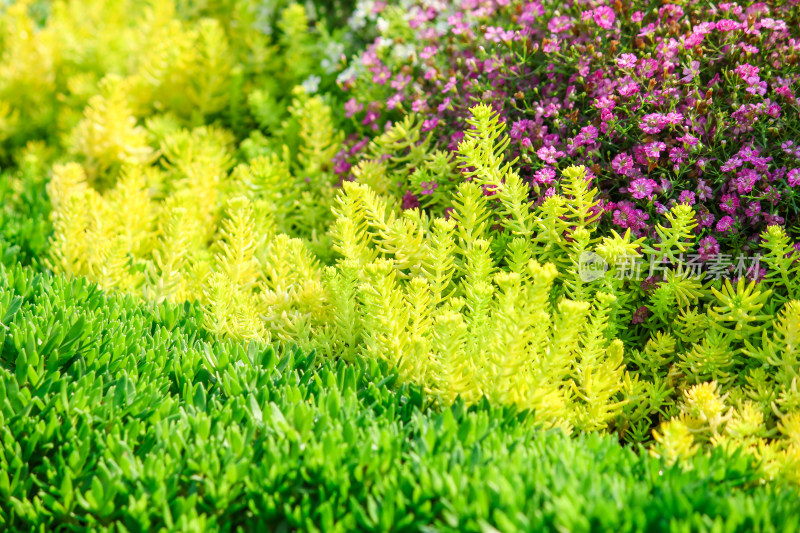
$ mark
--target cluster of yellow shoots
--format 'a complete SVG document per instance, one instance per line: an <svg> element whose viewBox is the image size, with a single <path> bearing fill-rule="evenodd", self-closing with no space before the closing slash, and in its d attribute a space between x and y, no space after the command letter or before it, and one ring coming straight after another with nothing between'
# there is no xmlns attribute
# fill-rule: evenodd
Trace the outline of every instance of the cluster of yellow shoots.
<svg viewBox="0 0 800 533"><path fill-rule="evenodd" d="M90 277L106 288L122 290L151 300L198 301L205 307L208 330L234 338L294 343L325 356L381 358L396 367L402 380L419 384L446 403L460 396L473 403L481 398L534 410L543 423L568 429L614 431L624 437L641 434L663 419L651 451L672 461L698 452L699 445L745 447L761 464L766 477L796 478L800 452L800 411L797 381L800 304L789 300L771 326L747 312L761 307L761 292L743 282L710 291L678 272L669 272L659 301L680 311L672 332L655 335L643 349L624 353L622 342L614 338L627 319L625 281L613 272L590 284L576 271L581 254L592 250L614 266L616 257L646 254L667 260L691 245L694 213L687 205L677 205L659 228L660 246L652 249L626 235L595 236L596 194L579 166L563 171L561 192L534 208L528 199L527 185L502 155L508 141L490 108L477 105L457 161L472 179L459 184L450 218L433 218L418 210L400 211L396 200L361 182L345 182L336 194L326 238L322 220L307 228L290 213L319 198L301 190L309 182L333 185L327 162L339 142L329 123L330 110L318 99L299 94L293 109L310 117L299 153L260 157L231 168L230 136L216 128L150 128L159 140L156 164L125 164L108 189L94 187L85 167L74 162L56 167L48 190L53 204L52 267L57 271ZM730 380L733 357L741 352L761 363L749 369L750 386L728 385L723 395L716 380ZM494 257L495 223L499 220L512 236L501 262ZM312 249L329 238L337 255L334 265L322 266ZM392 159L378 156L359 167L362 174L383 175ZM741 345L748 327L765 335L758 347ZM716 299L706 314L698 311L699 300L708 296ZM709 332L691 333L702 323Z"/></svg>
<svg viewBox="0 0 800 533"><path fill-rule="evenodd" d="M16 0L0 10L0 33L3 37L0 59L0 142L12 149L23 145L31 138L41 137L81 159L92 179L104 180L109 170L113 175L123 164L149 164L156 155L138 119L161 114L182 125L199 126L224 116L229 124L243 121L250 98L283 97L312 70L316 57L309 51L319 46L310 34L307 10L301 4L286 2L276 16L278 37L272 37L261 19L265 7L252 0L220 0L212 2L188 2L181 0L94 0L41 2L34 0ZM316 35L318 42L327 35Z"/></svg>
<svg viewBox="0 0 800 533"><path fill-rule="evenodd" d="M114 179L115 185L104 190L94 187L85 166L74 162L56 165L48 189L55 232L51 244L51 263L55 271L89 277L105 288L134 293L152 301L200 301L207 304L208 328L217 333L243 339L301 340L307 332L304 321L322 317L321 272L307 244L313 244L315 237L297 217L316 210L303 208L319 200L311 192L333 194L329 175L322 171L337 138L330 121L330 110L319 97L310 98L298 90L292 114L314 113L315 121L307 121L299 134L303 142L296 157L303 179L292 176L293 159L285 149L283 156L262 156L232 169L232 136L224 130L205 126L189 130L169 127L158 133L160 165L125 164ZM284 234L288 231L308 236L307 243Z"/></svg>
<svg viewBox="0 0 800 533"><path fill-rule="evenodd" d="M719 446L731 451L739 449L751 454L758 462L765 479L785 478L796 484L800 484L800 412L790 412L780 417L775 428L767 429L763 412L755 402L746 400L739 403L739 407L732 407L725 403L730 394L720 394L716 381L696 385L685 391L679 415L663 423L654 434L656 443L651 450L652 455L666 458L670 463L696 455L703 444Z"/></svg>

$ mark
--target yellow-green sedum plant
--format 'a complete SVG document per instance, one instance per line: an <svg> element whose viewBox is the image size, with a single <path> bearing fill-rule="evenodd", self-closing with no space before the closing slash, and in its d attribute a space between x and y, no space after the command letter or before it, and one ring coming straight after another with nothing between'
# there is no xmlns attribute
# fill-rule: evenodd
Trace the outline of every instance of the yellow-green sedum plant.
<svg viewBox="0 0 800 533"><path fill-rule="evenodd" d="M54 228L50 262L53 270L93 278L103 287L123 290L157 301L199 300L207 307L210 330L233 338L298 341L309 334L305 326L319 323L325 312L318 259L309 249L327 249L325 227L332 214L319 199L333 195L333 176L327 164L340 139L330 126L330 110L318 96L311 97L298 90L291 113L304 116L299 152L294 158L287 147L281 155L262 156L233 168L232 136L225 130L205 126L189 130L154 120L148 131L160 141L157 150L161 157L157 164L126 163L112 181L114 186L102 190L89 176L85 166L75 162L55 165L49 187Z"/></svg>
<svg viewBox="0 0 800 533"><path fill-rule="evenodd" d="M163 115L181 126L192 128L211 123L228 127L239 139L251 136L261 143L278 133L287 117L292 88L311 79L320 82L311 84L323 91L333 87L338 57L328 57L340 47L339 32L332 36L321 22L310 20L310 9L296 2L276 1L266 8L256 0L223 0L212 2L188 2L181 0L95 0L38 2L34 0L16 0L0 10L0 158L4 159L33 139L46 139L51 146L83 161L90 180L108 181L123 164L150 162L153 155L142 127L144 119ZM318 68L323 61L335 68Z"/></svg>
<svg viewBox="0 0 800 533"><path fill-rule="evenodd" d="M487 221L489 201L475 182L460 185L452 218L429 219L414 210L399 216L365 184L346 183L335 208L338 217L333 229L337 250L343 257L336 266L325 269L332 300L344 309L340 312L334 304L333 315L355 316L355 320L335 321L325 336L331 341L330 355L337 355L337 349L353 355L385 359L399 370L402 379L421 384L448 403L460 396L474 402L484 397L497 404L511 404L536 411L543 420L565 427L602 430L621 411L622 343L604 336L612 296L602 292L588 302L554 296L552 288L558 274L555 266L531 259L510 270L501 269L490 253L492 238ZM337 346L336 339L359 339L358 344Z"/></svg>

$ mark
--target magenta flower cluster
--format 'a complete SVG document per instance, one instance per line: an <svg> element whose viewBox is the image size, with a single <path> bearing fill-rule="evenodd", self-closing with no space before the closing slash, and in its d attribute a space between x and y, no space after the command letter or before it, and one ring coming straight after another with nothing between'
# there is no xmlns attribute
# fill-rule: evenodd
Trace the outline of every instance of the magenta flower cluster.
<svg viewBox="0 0 800 533"><path fill-rule="evenodd" d="M800 100L798 96L800 41L796 1L710 4L679 0L654 8L646 1L612 2L593 0L557 2L509 0L460 0L453 2L405 1L407 15L378 5L371 16L395 24L407 23L414 38L399 41L390 34L379 35L342 77L342 86L352 94L344 110L367 131L377 131L411 111L424 117L422 131L432 133L442 149L454 151L463 135L468 108L478 101L491 103L506 124L511 141L509 157L519 157L518 170L530 183L533 200L559 190L558 170L574 163L588 166L603 199L602 225L630 230L638 236L654 237L654 227L674 203L687 203L695 209L704 255L712 258L721 245L744 250L769 224L782 224L792 233L800 221ZM416 207L408 195L432 194L431 188L411 193L404 183L398 189L407 207Z"/></svg>

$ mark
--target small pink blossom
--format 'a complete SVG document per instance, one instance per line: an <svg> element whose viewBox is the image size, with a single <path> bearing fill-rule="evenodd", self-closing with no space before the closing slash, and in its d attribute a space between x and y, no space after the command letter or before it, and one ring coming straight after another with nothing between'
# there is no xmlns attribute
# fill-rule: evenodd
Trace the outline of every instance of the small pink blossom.
<svg viewBox="0 0 800 533"><path fill-rule="evenodd" d="M645 153L649 158L656 159L660 158L660 153L666 148L666 144L663 142L658 141L647 144L645 147Z"/></svg>
<svg viewBox="0 0 800 533"><path fill-rule="evenodd" d="M539 158L546 163L552 165L556 165L556 159L564 156L566 154L562 151L558 151L555 147L551 146L543 146L542 148L538 149L536 153Z"/></svg>
<svg viewBox="0 0 800 533"><path fill-rule="evenodd" d="M722 196L720 204L720 209L725 212L729 214L734 214L740 205L740 201L738 197L730 194L727 194Z"/></svg>
<svg viewBox="0 0 800 533"><path fill-rule="evenodd" d="M637 62L637 58L635 54L629 53L625 53L620 55L620 56L616 61L618 67L623 68L631 68L635 67Z"/></svg>
<svg viewBox="0 0 800 533"><path fill-rule="evenodd" d="M761 211L761 205L758 201L754 201L749 204L745 210L745 215L749 217L756 217Z"/></svg>
<svg viewBox="0 0 800 533"><path fill-rule="evenodd" d="M618 90L619 95L625 97L631 96L640 92L640 87L638 83L633 81L626 83L619 87Z"/></svg>
<svg viewBox="0 0 800 533"><path fill-rule="evenodd" d="M691 191L685 190L680 193L678 201L682 204L686 204L692 207L696 202L695 193Z"/></svg>
<svg viewBox="0 0 800 533"><path fill-rule="evenodd" d="M675 138L680 142L684 143L690 147L696 146L699 142L698 138L692 135L688 134L684 134L683 136Z"/></svg>
<svg viewBox="0 0 800 533"><path fill-rule="evenodd" d="M713 194L712 188L708 186L705 181L701 179L702 180L698 180L698 186L696 190L699 198L702 202L712 198Z"/></svg>
<svg viewBox="0 0 800 533"><path fill-rule="evenodd" d="M548 26L549 31L556 34L568 31L572 28L573 24L569 16L562 16L558 17L554 17L549 21Z"/></svg>
<svg viewBox="0 0 800 533"><path fill-rule="evenodd" d="M439 122L439 120L437 117L433 117L433 118L425 120L422 125L422 128L421 128L423 132L427 132L432 130L436 128Z"/></svg>
<svg viewBox="0 0 800 533"><path fill-rule="evenodd" d="M618 153L612 161L612 169L617 173L622 175L626 175L633 167L633 160L629 154L623 153Z"/></svg>
<svg viewBox="0 0 800 533"><path fill-rule="evenodd" d="M426 46L420 53L420 58L426 60L430 59L434 57L438 51L438 48L435 46Z"/></svg>
<svg viewBox="0 0 800 533"><path fill-rule="evenodd" d="M790 187L795 187L800 186L800 169L796 168L788 171L787 177L787 181Z"/></svg>
<svg viewBox="0 0 800 533"><path fill-rule="evenodd" d="M753 169L745 169L740 171L735 181L738 194L746 194L750 192L760 177Z"/></svg>
<svg viewBox="0 0 800 533"><path fill-rule="evenodd" d="M723 216L718 222L715 229L719 232L725 233L729 231L733 227L734 219L730 216Z"/></svg>
<svg viewBox="0 0 800 533"><path fill-rule="evenodd" d="M350 98L344 105L345 113L345 117L349 118L353 116L362 110L363 110L364 106L354 98Z"/></svg>
<svg viewBox="0 0 800 533"><path fill-rule="evenodd" d="M653 179L641 178L632 182L629 187L629 189L634 199L640 199L648 197L652 195L654 189L657 184Z"/></svg>
<svg viewBox="0 0 800 533"><path fill-rule="evenodd" d="M556 174L554 169L550 167L544 167L535 172L534 177L534 181L545 185L549 185L555 180Z"/></svg>
<svg viewBox="0 0 800 533"><path fill-rule="evenodd" d="M633 324L639 324L644 323L649 315L649 309L645 306L639 306L634 313L631 322Z"/></svg>
<svg viewBox="0 0 800 533"><path fill-rule="evenodd" d="M421 182L421 191L423 195L432 195L439 184L433 180L429 182Z"/></svg>
<svg viewBox="0 0 800 533"><path fill-rule="evenodd" d="M699 241L698 254L701 261L705 262L716 257L720 250L719 242L713 236L707 236Z"/></svg>
<svg viewBox="0 0 800 533"><path fill-rule="evenodd" d="M598 26L604 29L609 29L612 27L615 20L615 16L614 12L610 7L606 6L600 6L595 9L593 15L593 19Z"/></svg>
<svg viewBox="0 0 800 533"><path fill-rule="evenodd" d="M684 68L682 72L683 72L684 76L680 81L684 83L688 83L692 81L699 73L700 65L700 61L693 60L688 68Z"/></svg>
<svg viewBox="0 0 800 533"><path fill-rule="evenodd" d="M392 79L390 84L391 88L399 91L406 87L411 81L411 75L398 74L393 81Z"/></svg>
<svg viewBox="0 0 800 533"><path fill-rule="evenodd" d="M665 124L664 114L656 113L651 113L642 117L642 118L639 124L640 129L646 133L651 134L657 134L662 130Z"/></svg>
<svg viewBox="0 0 800 533"><path fill-rule="evenodd" d="M404 210L416 208L420 207L419 201L416 195L414 195L411 191L407 191L402 198L402 202L401 206Z"/></svg>
<svg viewBox="0 0 800 533"><path fill-rule="evenodd" d="M741 28L741 24L735 21L727 19L724 19L717 22L716 27L717 30L723 32L728 32L737 30Z"/></svg>

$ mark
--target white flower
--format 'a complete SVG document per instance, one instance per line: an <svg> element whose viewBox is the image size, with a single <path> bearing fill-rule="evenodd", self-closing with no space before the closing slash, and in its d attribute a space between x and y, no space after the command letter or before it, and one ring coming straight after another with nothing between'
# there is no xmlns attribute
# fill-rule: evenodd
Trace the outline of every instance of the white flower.
<svg viewBox="0 0 800 533"><path fill-rule="evenodd" d="M386 32L387 29L388 31L389 26L389 22L383 17L379 17L377 21L377 27L378 31L382 34Z"/></svg>
<svg viewBox="0 0 800 533"><path fill-rule="evenodd" d="M318 89L321 78L318 76L312 74L305 80L301 84L306 93L311 94L315 93Z"/></svg>

